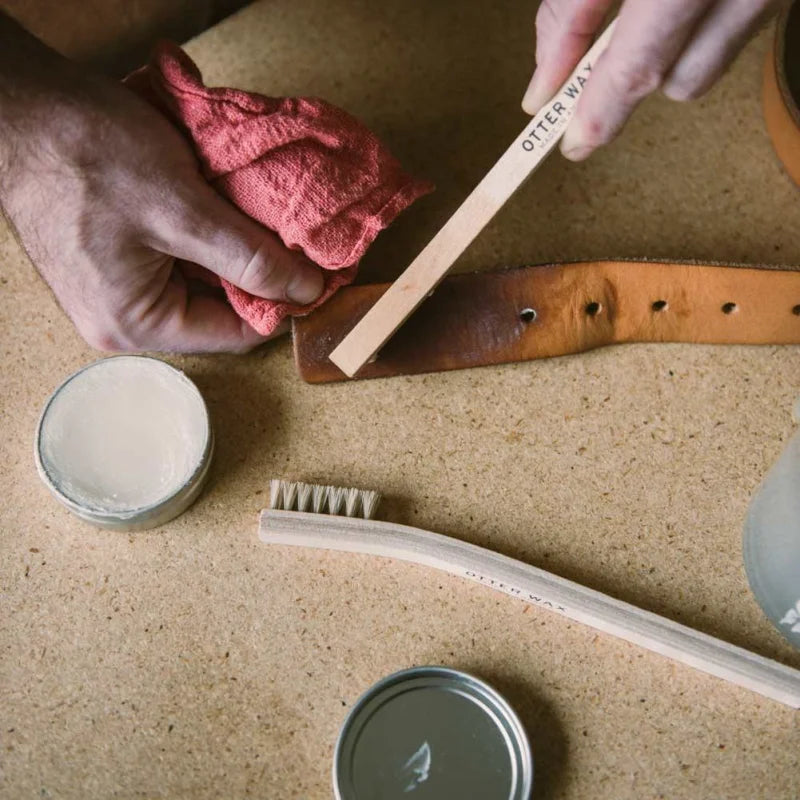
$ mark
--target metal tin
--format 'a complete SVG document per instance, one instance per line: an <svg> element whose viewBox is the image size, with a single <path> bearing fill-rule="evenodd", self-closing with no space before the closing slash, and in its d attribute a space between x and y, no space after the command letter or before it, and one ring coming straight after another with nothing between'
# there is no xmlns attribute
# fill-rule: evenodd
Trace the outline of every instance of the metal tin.
<svg viewBox="0 0 800 800"><path fill-rule="evenodd" d="M198 498L208 476L214 448L214 439L207 407L197 387L184 373L164 362L150 357L122 355L100 360L81 369L66 379L48 398L37 425L34 456L40 477L57 500L82 519L96 526L120 530L142 530L159 526L181 514ZM123 361L143 362L148 365L155 365L164 378L186 394L203 423L196 446L197 456L186 479L167 493L142 506L111 508L76 497L59 477L43 450L43 433L48 423L48 414L66 387L85 379L91 372L109 363Z"/></svg>
<svg viewBox="0 0 800 800"><path fill-rule="evenodd" d="M524 729L518 717L503 697L486 683L468 674L448 668L431 666L410 669L390 675L368 690L356 703L344 722L335 750L333 769L334 792L337 800L457 800L476 798L483 800L528 800L533 780L533 759Z"/></svg>

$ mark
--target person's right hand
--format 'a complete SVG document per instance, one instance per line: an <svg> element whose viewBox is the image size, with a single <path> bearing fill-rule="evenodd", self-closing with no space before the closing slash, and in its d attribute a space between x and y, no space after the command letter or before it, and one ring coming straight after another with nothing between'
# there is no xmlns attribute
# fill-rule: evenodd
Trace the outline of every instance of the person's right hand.
<svg viewBox="0 0 800 800"><path fill-rule="evenodd" d="M682 101L699 97L717 80L757 28L780 4L775 0L624 0L619 11L617 24L608 47L595 66L562 141L561 150L571 160L582 160L615 137L638 104L648 95L660 88L671 99ZM614 4L613 0L541 0L536 19L536 53L537 67L523 100L523 109L532 116L548 101L568 77L587 50L602 26L603 20Z"/></svg>
<svg viewBox="0 0 800 800"><path fill-rule="evenodd" d="M324 286L321 271L300 253L286 249L277 236L250 219L212 189L202 177L189 145L169 122L126 89L110 81L91 76L42 48L44 55L56 63L20 79L0 75L0 200L27 252L86 341L100 350L221 351L245 351L264 341L215 293L196 289L181 273L181 261L195 263L257 296L306 304L318 298ZM0 48L6 45L0 25Z"/></svg>

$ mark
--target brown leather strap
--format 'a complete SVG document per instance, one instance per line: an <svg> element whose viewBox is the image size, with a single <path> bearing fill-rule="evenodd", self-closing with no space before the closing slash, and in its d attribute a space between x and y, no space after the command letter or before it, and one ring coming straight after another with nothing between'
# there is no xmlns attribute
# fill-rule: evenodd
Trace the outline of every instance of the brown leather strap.
<svg viewBox="0 0 800 800"><path fill-rule="evenodd" d="M796 2L784 10L778 21L774 44L767 57L764 74L763 93L763 109L767 128L777 154L795 183L800 184L800 3Z"/></svg>
<svg viewBox="0 0 800 800"><path fill-rule="evenodd" d="M670 342L764 344L800 344L800 267L775 268L645 262L602 261L529 267L448 277L357 377L364 378L447 370L563 355L623 342ZM346 287L307 317L294 319L294 349L299 372L307 382L327 382L347 379L327 356L390 284Z"/></svg>

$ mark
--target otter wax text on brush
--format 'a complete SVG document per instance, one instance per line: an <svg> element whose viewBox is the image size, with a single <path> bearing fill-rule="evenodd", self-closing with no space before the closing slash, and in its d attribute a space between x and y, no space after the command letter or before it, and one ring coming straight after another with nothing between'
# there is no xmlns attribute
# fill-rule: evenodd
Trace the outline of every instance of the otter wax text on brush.
<svg viewBox="0 0 800 800"><path fill-rule="evenodd" d="M155 527L182 513L196 498L207 475L213 449L213 439L207 408L197 388L182 372L159 360L138 356L118 356L96 362L72 375L49 397L37 429L35 456L40 476L56 498L81 518L98 526L130 530Z"/></svg>

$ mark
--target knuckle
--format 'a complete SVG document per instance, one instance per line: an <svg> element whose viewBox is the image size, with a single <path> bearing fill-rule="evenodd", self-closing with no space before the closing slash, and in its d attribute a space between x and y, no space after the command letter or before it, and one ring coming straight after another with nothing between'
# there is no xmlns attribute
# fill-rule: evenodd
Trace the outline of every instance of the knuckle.
<svg viewBox="0 0 800 800"><path fill-rule="evenodd" d="M206 242L213 241L215 230L214 219L209 213L203 198L195 195L187 194L186 188L179 184L159 192L158 186L154 188L154 201L142 209L137 234L155 249L161 251L167 251L175 242L188 239Z"/></svg>
<svg viewBox="0 0 800 800"><path fill-rule="evenodd" d="M261 295L274 296L273 299L282 299L285 292L285 271L281 267L279 260L269 246L268 239L263 239L241 272L241 280L244 288L253 293Z"/></svg>
<svg viewBox="0 0 800 800"><path fill-rule="evenodd" d="M121 351L126 352L139 351L147 349L150 344L150 340L145 331L140 330L131 328L133 329L121 329L119 338Z"/></svg>
<svg viewBox="0 0 800 800"><path fill-rule="evenodd" d="M639 100L654 92L661 86L663 79L662 70L656 65L637 63L623 63L610 70L609 79L614 93L627 99Z"/></svg>
<svg viewBox="0 0 800 800"><path fill-rule="evenodd" d="M176 201L176 215L184 229L203 239L211 239L215 230L214 216L209 211L207 199L194 193L186 195L178 194Z"/></svg>
<svg viewBox="0 0 800 800"><path fill-rule="evenodd" d="M539 6L536 17L537 33L551 34L558 31L576 34L580 36L589 36L595 31L602 17L597 3L575 2L565 2L565 0L543 0Z"/></svg>
<svg viewBox="0 0 800 800"><path fill-rule="evenodd" d="M125 346L121 339L117 334L102 326L94 325L89 325L79 329L80 334L89 346L96 350L104 352L125 352Z"/></svg>
<svg viewBox="0 0 800 800"><path fill-rule="evenodd" d="M230 345L227 349L227 351L235 354L243 355L248 353L255 349L261 342L255 341L247 341L243 338L242 340ZM245 335L243 331L243 336Z"/></svg>
<svg viewBox="0 0 800 800"><path fill-rule="evenodd" d="M553 0L543 0L538 9L535 20L536 31L538 35L549 35L557 28L562 9L561 5Z"/></svg>
<svg viewBox="0 0 800 800"><path fill-rule="evenodd" d="M86 342L93 348L104 352L121 353L138 351L147 348L147 331L142 330L140 326L131 325L120 319L94 321L79 327L79 332Z"/></svg>

